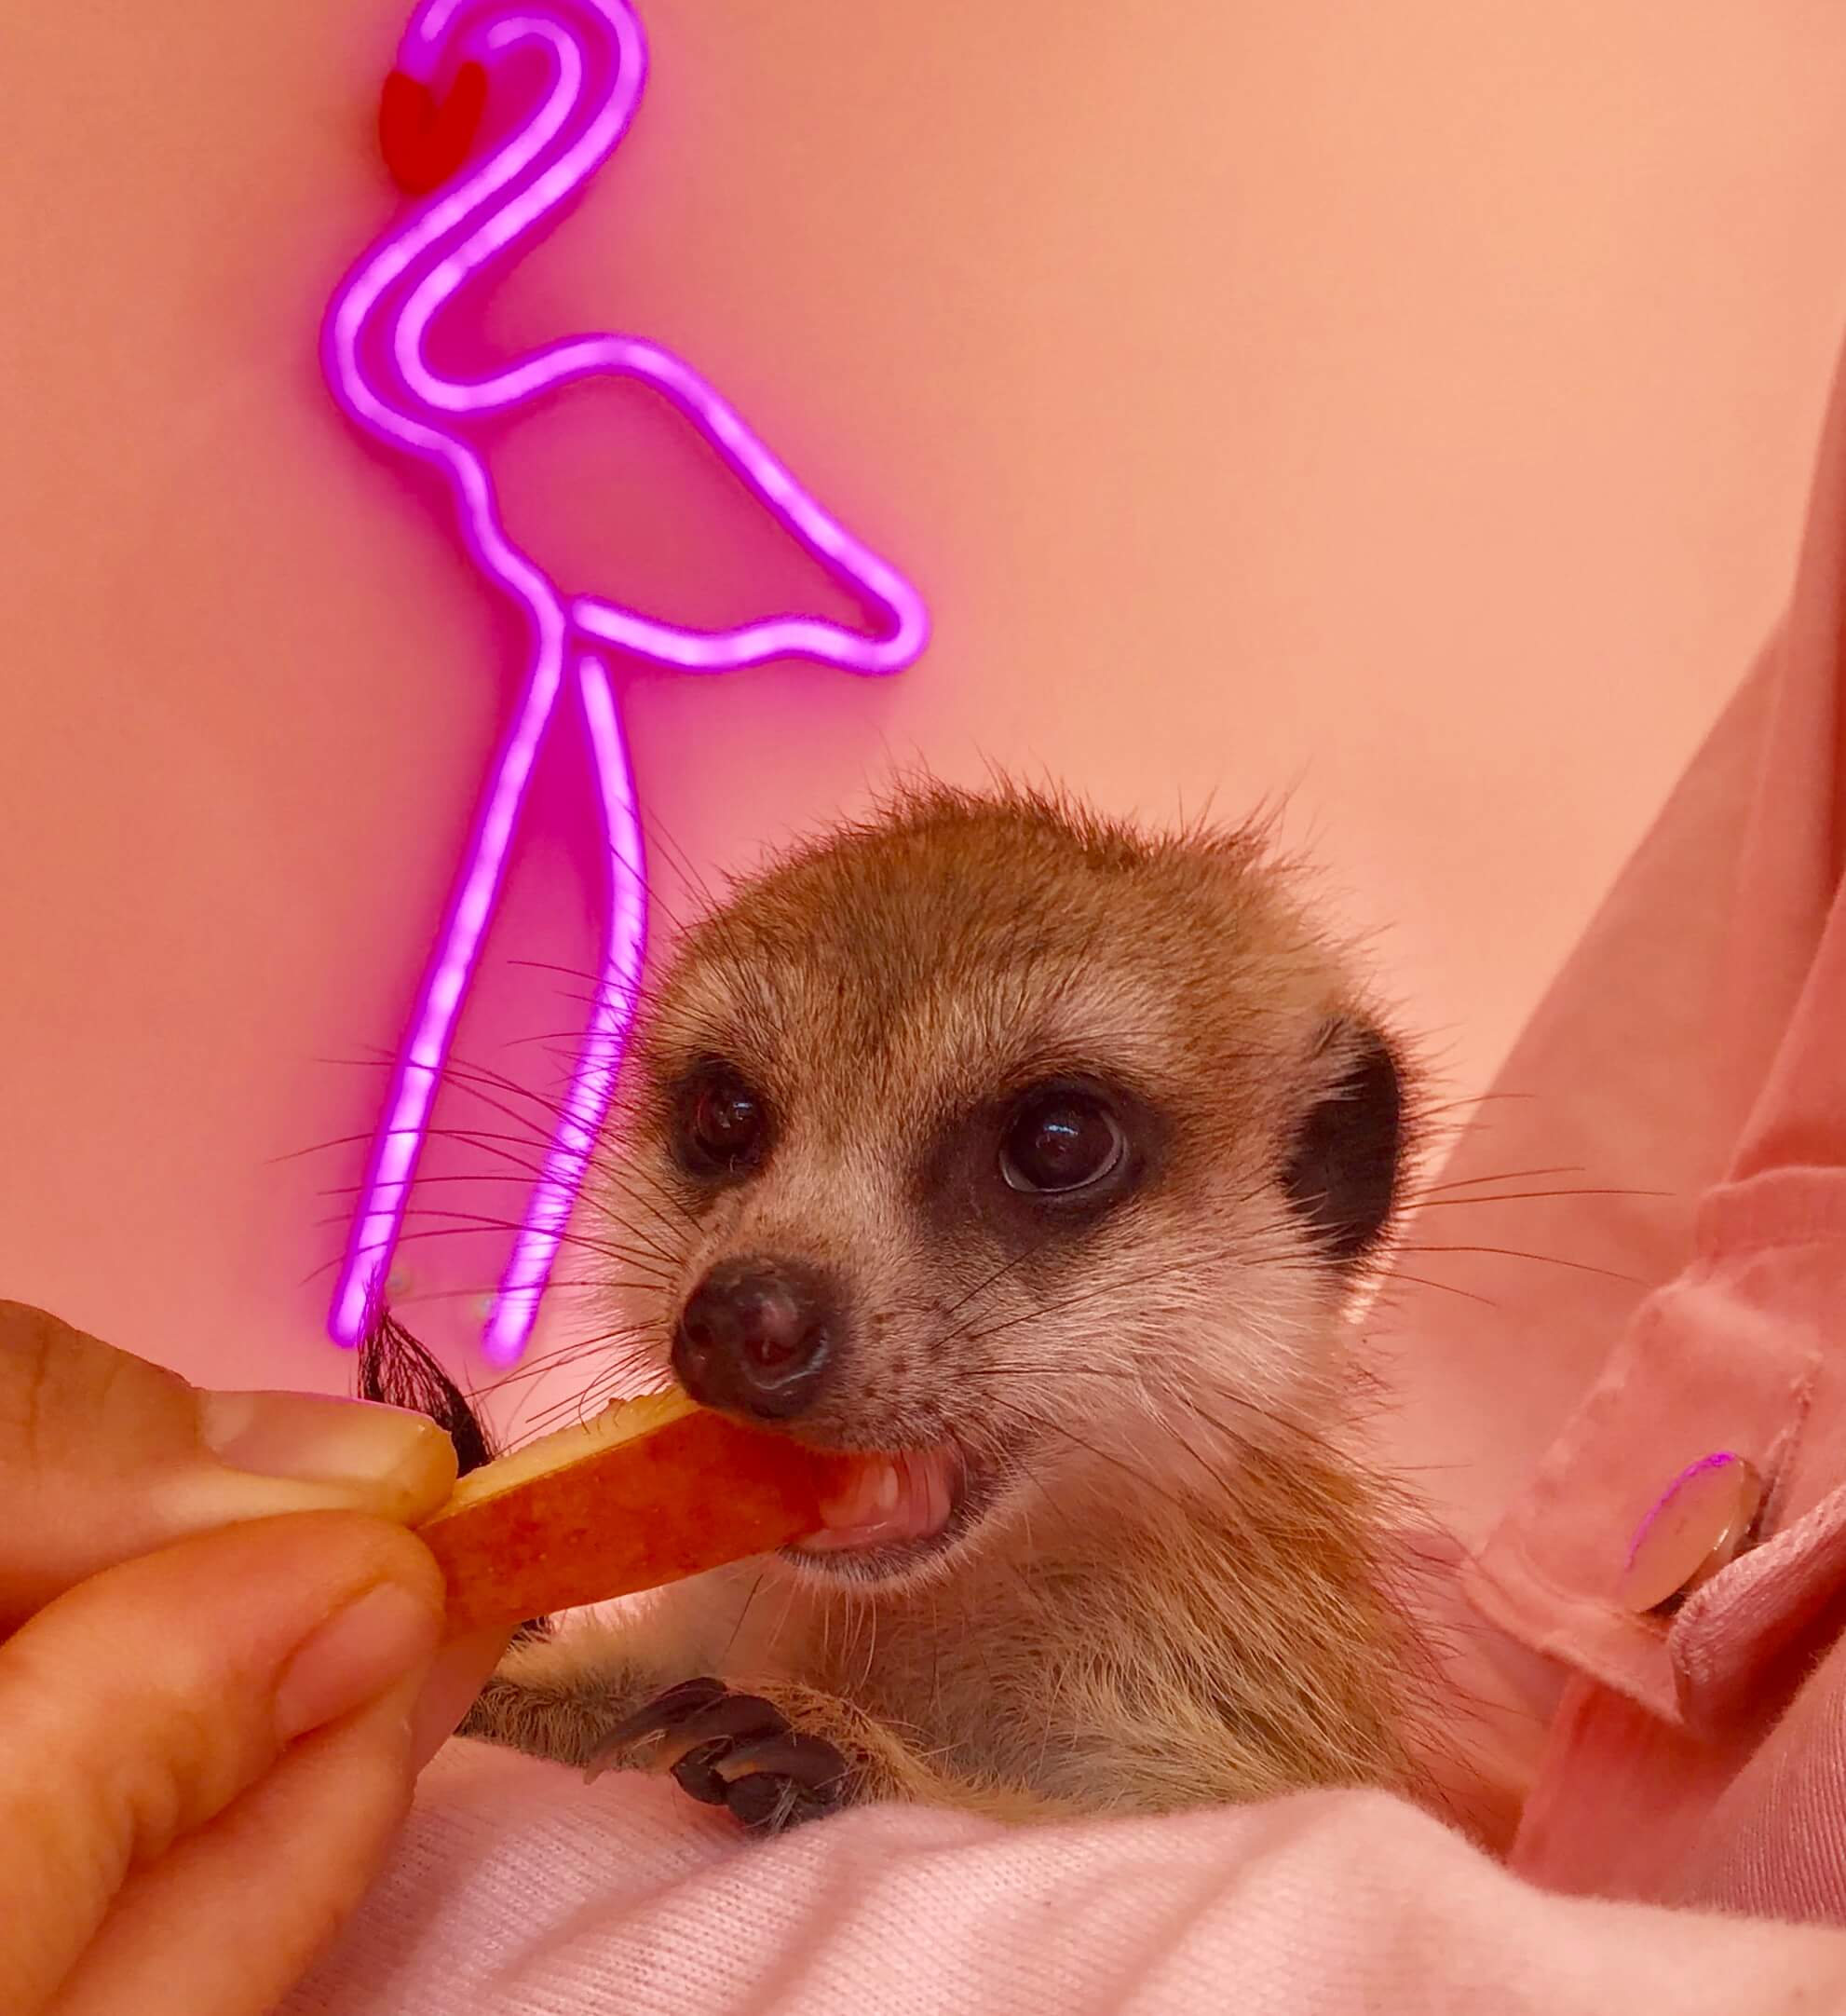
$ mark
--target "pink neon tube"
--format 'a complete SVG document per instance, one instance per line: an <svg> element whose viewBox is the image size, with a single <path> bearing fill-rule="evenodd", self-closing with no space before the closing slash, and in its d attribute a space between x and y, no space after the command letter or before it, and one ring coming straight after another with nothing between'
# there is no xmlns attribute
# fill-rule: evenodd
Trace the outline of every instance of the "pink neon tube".
<svg viewBox="0 0 1846 2016"><path fill-rule="evenodd" d="M333 1301L329 1330L343 1344L358 1340L371 1296L388 1272L457 1019L478 965L538 751L568 676L578 694L610 876L602 969L588 1029L485 1331L489 1357L509 1364L522 1354L583 1180L626 1048L646 946L646 898L640 812L606 661L609 650L686 672L724 672L794 655L865 674L896 673L915 661L927 642L928 615L914 587L823 510L716 390L680 360L642 338L596 334L558 341L479 379L444 377L425 355L429 326L465 285L541 227L609 157L631 123L645 77L645 49L639 20L622 0L576 0L512 8L429 0L410 17L398 67L429 85L467 60L482 63L492 81L514 51L538 52L550 68L544 97L482 162L414 209L366 253L333 294L323 328L323 364L332 389L352 420L384 443L439 469L448 481L463 541L482 573L523 613L531 643L522 680L396 1066ZM468 438L468 422L525 408L558 388L596 374L634 378L665 394L793 536L873 613L875 627L861 633L820 618L782 613L723 630L691 630L591 594L566 592L506 534L486 460Z"/></svg>

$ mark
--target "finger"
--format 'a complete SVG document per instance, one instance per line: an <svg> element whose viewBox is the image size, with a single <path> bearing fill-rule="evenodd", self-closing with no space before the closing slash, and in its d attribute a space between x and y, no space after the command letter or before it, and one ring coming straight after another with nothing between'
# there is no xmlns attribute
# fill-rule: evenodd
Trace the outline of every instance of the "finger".
<svg viewBox="0 0 1846 2016"><path fill-rule="evenodd" d="M445 1643L430 1670L412 1720L411 1769L419 1773L457 1729L507 1651L509 1633L498 1629L473 1633Z"/></svg>
<svg viewBox="0 0 1846 2016"><path fill-rule="evenodd" d="M412 1683L297 1748L210 1824L128 1882L106 1919L56 1994L48 2016L253 2016L271 2010L338 1932L375 1874L409 1805Z"/></svg>
<svg viewBox="0 0 1846 2016"><path fill-rule="evenodd" d="M35 2011L96 1935L123 1883L231 1806L299 1737L348 1716L410 1674L420 1680L435 1653L441 1628L442 1582L428 1552L400 1528L351 1515L316 1514L225 1529L112 1569L58 1599L0 1649L0 2008Z"/></svg>
<svg viewBox="0 0 1846 2016"><path fill-rule="evenodd" d="M224 1813L154 1865L129 1878L95 1938L58 1994L52 2016L222 2016L268 2010L305 1972L349 1916L382 1862L409 1800L413 1776L454 1731L504 1651L505 1634L492 1633L446 1645L421 1685L404 1683L343 1723L305 1738Z"/></svg>
<svg viewBox="0 0 1846 2016"><path fill-rule="evenodd" d="M0 1626L20 1619L91 1573L183 1536L235 1521L294 1511L346 1507L409 1523L434 1510L447 1496L456 1476L454 1446L438 1424L407 1411L316 1395L197 1392L177 1375L106 1345L36 1310L0 1301Z"/></svg>

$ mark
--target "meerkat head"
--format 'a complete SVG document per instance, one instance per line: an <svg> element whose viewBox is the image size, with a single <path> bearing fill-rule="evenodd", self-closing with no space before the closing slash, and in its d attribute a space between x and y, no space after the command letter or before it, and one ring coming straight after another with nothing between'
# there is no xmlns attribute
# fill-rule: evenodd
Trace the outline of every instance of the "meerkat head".
<svg viewBox="0 0 1846 2016"><path fill-rule="evenodd" d="M710 1406L864 1458L825 1535L794 1552L806 1573L867 1583L929 1573L1087 1483L1090 1501L1160 1488L1179 1450L1227 1452L1314 1423L1329 1402L1337 1317L1386 1233L1400 1190L1407 1108L1396 1051L1257 838L1247 833L1148 836L1025 792L979 797L933 788L905 795L880 818L803 849L751 882L685 937L637 1050L616 1214L644 1239L648 1286L629 1286L623 1312L651 1360Z"/></svg>

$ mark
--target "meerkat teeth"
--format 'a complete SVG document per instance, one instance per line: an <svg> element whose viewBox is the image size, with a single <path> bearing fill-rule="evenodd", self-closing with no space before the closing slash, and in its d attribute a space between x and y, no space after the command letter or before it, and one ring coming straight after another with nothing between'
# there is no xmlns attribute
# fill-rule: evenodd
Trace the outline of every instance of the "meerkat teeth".
<svg viewBox="0 0 1846 2016"><path fill-rule="evenodd" d="M862 1459L848 1489L821 1507L824 1530L797 1544L802 1551L843 1551L930 1537L945 1526L953 1505L949 1460L942 1451L906 1452L895 1458Z"/></svg>
<svg viewBox="0 0 1846 2016"><path fill-rule="evenodd" d="M895 1464L884 1458L860 1458L856 1459L844 1490L821 1505L824 1532L814 1537L819 1540L833 1534L854 1532L874 1528L895 1509L902 1492Z"/></svg>

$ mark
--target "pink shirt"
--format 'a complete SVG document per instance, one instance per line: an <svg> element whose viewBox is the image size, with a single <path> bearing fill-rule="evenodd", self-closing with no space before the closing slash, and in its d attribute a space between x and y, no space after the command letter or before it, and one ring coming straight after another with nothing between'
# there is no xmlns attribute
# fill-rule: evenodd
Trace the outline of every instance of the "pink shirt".
<svg viewBox="0 0 1846 2016"><path fill-rule="evenodd" d="M1404 1404L1391 1453L1430 1487L1466 1549L1457 1675L1492 1707L1478 1802L1499 1857L1383 1795L1328 1793L1183 1817L1010 1832L961 1817L895 1808L857 1813L758 1845L660 1782L608 1778L589 1789L565 1771L457 1742L430 1769L395 1864L333 1955L285 2006L298 2016L553 2016L602 2009L689 2016L896 2016L896 2012L1466 2011L1554 2016L1846 2009L1846 391L1838 397L1788 622L1713 735L1541 1010L1444 1177L1483 1193L1576 1192L1425 1213L1408 1252L1445 1251L1444 1279L1486 1301L1398 1287L1374 1322ZM1668 1617L1636 1614L1622 1587L1633 1536L1676 1475L1717 1451L1747 1458L1769 1493L1754 1543Z"/></svg>

